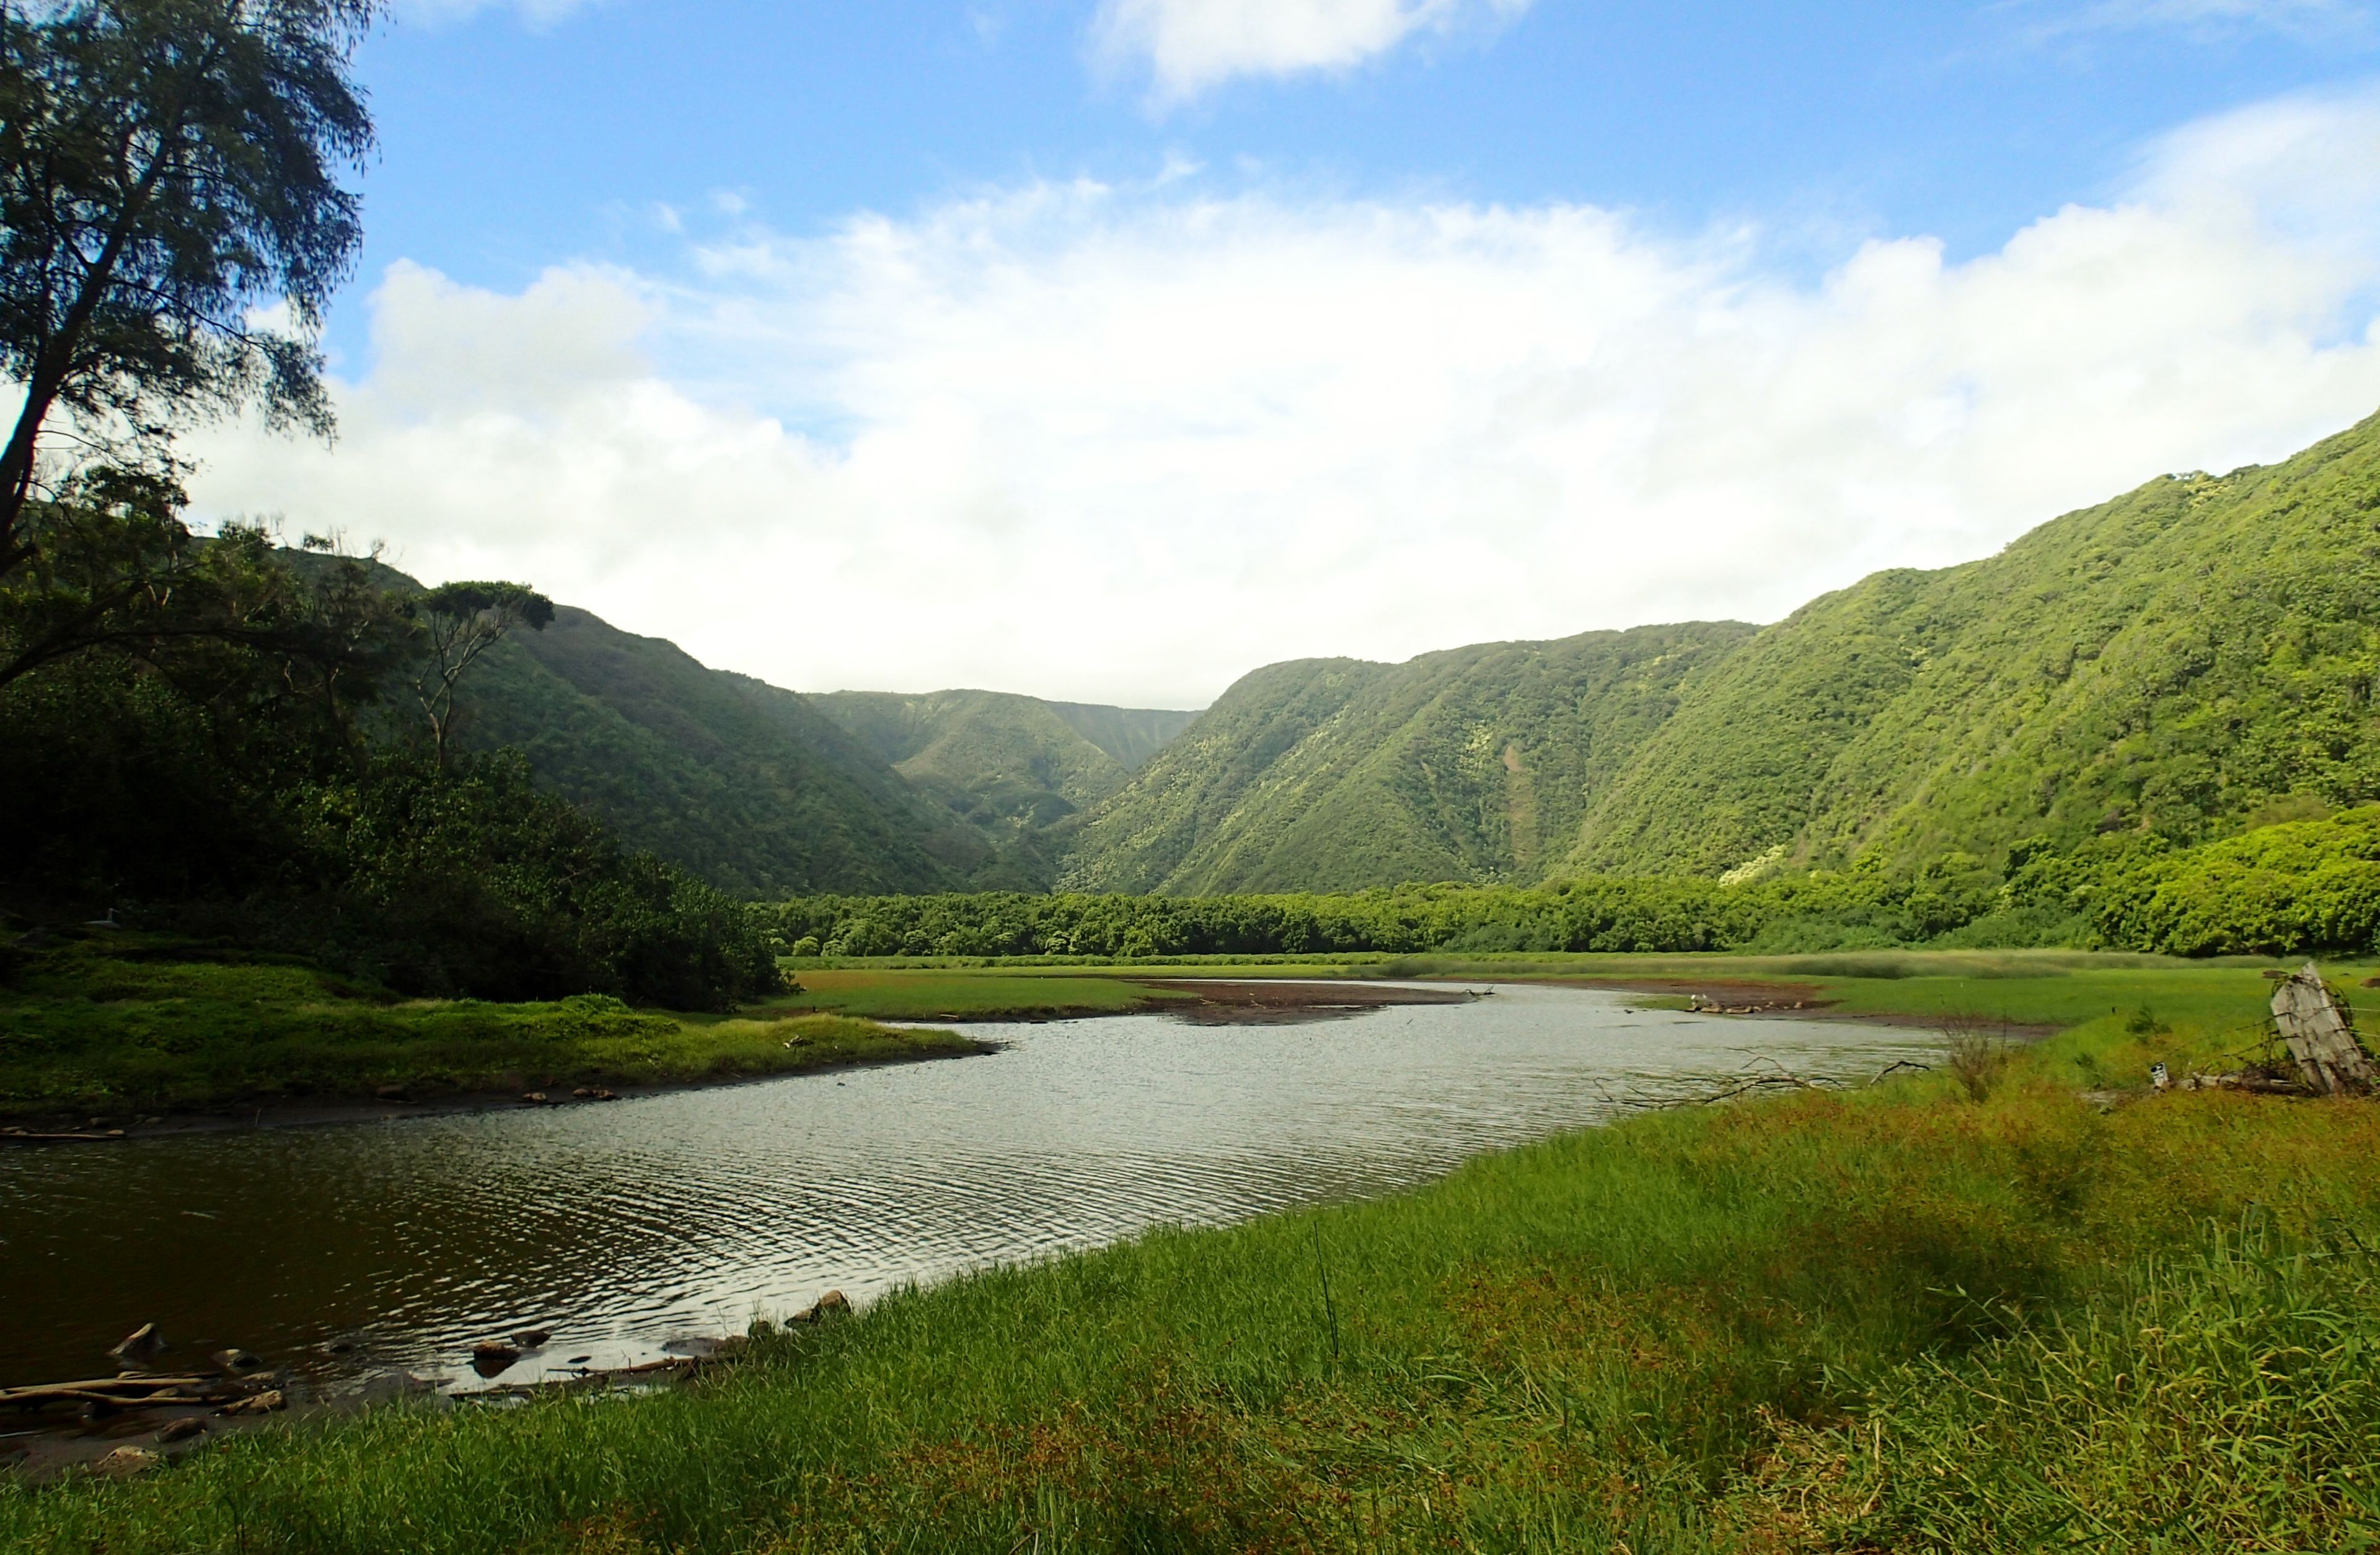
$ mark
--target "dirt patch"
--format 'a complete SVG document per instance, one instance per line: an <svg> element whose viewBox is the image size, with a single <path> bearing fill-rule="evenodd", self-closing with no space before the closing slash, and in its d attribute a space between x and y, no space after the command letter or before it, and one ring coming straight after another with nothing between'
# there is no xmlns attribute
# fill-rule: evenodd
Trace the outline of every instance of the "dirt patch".
<svg viewBox="0 0 2380 1555"><path fill-rule="evenodd" d="M1609 990L1642 992L1696 1000L1711 1013L1742 1014L1815 1013L1831 1010L1833 1003L1815 984L1741 979L1703 979L1647 978L1531 978L1529 982Z"/></svg>
<svg viewBox="0 0 2380 1555"><path fill-rule="evenodd" d="M1344 1017L1388 1006L1462 1003L1485 995L1475 991L1418 987L1390 987L1336 982L1186 980L1146 981L1146 987L1192 996L1191 1000L1165 1004L1163 1008L1195 1024L1278 1024Z"/></svg>

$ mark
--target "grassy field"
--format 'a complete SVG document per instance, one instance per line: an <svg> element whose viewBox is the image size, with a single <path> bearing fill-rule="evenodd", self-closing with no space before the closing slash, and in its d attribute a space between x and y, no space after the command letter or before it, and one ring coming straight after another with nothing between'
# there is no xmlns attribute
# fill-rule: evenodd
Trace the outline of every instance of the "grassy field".
<svg viewBox="0 0 2380 1555"><path fill-rule="evenodd" d="M1625 1549L1631 1551L2338 1550L2380 1537L2380 1106L2201 1092L2095 1105L2079 1088L2134 1089L2145 1067L2228 1051L2262 986L2255 968L2081 967L2035 978L1958 977L1957 1013L2028 1025L2059 1011L2090 1016L2050 1041L2013 1050L1971 1090L1943 1073L1762 1102L1657 1113L1475 1160L1424 1191L1207 1231L1158 1233L1103 1251L896 1294L845 1323L761 1336L749 1359L686 1390L640 1400L583 1395L510 1410L402 1408L244 1437L136 1480L0 1488L0 1546L29 1550L586 1551ZM1854 979L1935 998L1922 976Z"/></svg>
<svg viewBox="0 0 2380 1555"><path fill-rule="evenodd" d="M0 1117L97 1116L113 1124L171 1109L361 1098L397 1085L415 1101L465 1092L686 1083L979 1051L978 1045L946 1033L899 1031L848 1015L787 1011L726 1018L638 1012L601 995L525 1004L400 1001L301 963L206 955L187 946L107 940L14 957L0 986Z"/></svg>

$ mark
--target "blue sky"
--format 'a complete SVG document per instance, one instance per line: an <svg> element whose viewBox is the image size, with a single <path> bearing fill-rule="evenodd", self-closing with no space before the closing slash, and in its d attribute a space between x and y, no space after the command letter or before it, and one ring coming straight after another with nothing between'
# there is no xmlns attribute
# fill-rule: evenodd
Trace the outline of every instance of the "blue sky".
<svg viewBox="0 0 2380 1555"><path fill-rule="evenodd" d="M1723 613L1766 620L1876 565L1951 563L2162 470L2273 457L2380 406L2380 11L2357 0L1994 0L1994 4L1658 5L1621 0L888 0L873 5L413 0L361 52L383 145L365 179L369 247L330 332L346 433L334 450L219 438L200 504L386 540L417 572L518 575L721 663L806 688L988 684L1057 696L1196 706L1256 663L1307 652L1395 657L1457 642Z"/></svg>
<svg viewBox="0 0 2380 1555"><path fill-rule="evenodd" d="M1225 182L1252 177L1355 192L1423 190L1482 202L1571 201L1625 208L1676 228L1746 220L1807 235L1809 262L1829 262L1848 233L1925 231L1963 258L2069 200L2101 198L2128 174L2143 140L2185 121L2313 85L2358 81L2380 65L2380 33L2355 6L2310 5L1936 4L1849 0L1802 6L1544 0L1501 19L1489 7L1344 68L1241 75L1182 103L1153 102L1147 63L1108 55L1082 0L875 0L872 4L598 1L542 13L504 6L401 15L363 55L385 146L366 184L370 225L365 273L407 257L475 285L517 286L564 255L667 263L673 249L650 218L662 205L699 222L722 192L786 231L820 228L860 209L898 213L977 188L1034 177L1146 178L1171 161L1194 161Z"/></svg>

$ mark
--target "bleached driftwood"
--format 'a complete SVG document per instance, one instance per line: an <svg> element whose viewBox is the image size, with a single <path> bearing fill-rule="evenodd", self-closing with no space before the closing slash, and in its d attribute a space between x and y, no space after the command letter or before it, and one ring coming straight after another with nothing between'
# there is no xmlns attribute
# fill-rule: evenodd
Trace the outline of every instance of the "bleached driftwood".
<svg viewBox="0 0 2380 1555"><path fill-rule="evenodd" d="M2298 1066L2308 1090L2321 1095L2370 1091L2376 1078L2374 1064L2312 962L2280 983L2272 1000L2273 1015L2279 1033Z"/></svg>

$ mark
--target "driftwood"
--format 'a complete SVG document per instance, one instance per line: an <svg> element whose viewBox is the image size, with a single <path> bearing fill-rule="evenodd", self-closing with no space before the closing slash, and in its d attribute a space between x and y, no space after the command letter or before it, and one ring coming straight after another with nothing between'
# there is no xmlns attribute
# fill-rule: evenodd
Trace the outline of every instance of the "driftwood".
<svg viewBox="0 0 2380 1555"><path fill-rule="evenodd" d="M2323 1096L2370 1091L2380 1078L2344 1014L2324 982L2315 965L2311 962L2278 985L2271 1003L2277 1028L2298 1066L2307 1090Z"/></svg>
<svg viewBox="0 0 2380 1555"><path fill-rule="evenodd" d="M133 1408L155 1404L203 1403L224 1396L229 1390L224 1378L211 1377L140 1377L96 1379L0 1390L0 1407L35 1408L71 1404L94 1404L109 1408Z"/></svg>

